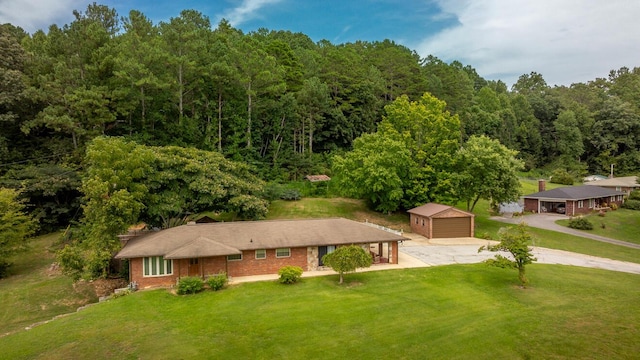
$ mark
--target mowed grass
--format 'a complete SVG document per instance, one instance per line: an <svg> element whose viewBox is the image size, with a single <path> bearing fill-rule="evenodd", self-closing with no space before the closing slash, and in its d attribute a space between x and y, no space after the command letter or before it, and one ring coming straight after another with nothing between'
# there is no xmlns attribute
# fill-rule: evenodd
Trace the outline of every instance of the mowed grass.
<svg viewBox="0 0 640 360"><path fill-rule="evenodd" d="M591 214L585 217L594 225L593 230L585 230L585 232L611 238L625 241L640 244L640 211L625 209L617 209L619 210L606 212L604 217L597 214ZM570 220L561 220L556 222L564 226L568 226Z"/></svg>
<svg viewBox="0 0 640 360"><path fill-rule="evenodd" d="M305 198L295 201L290 201L278 200L271 203L266 219L320 218L335 217L340 217L360 221L367 221L399 230L410 231L409 220L409 216L404 212L399 212L388 215L383 214L371 210L367 207L365 202L361 200L342 198Z"/></svg>
<svg viewBox="0 0 640 360"><path fill-rule="evenodd" d="M0 280L0 335L21 329L34 323L41 321L48 320L57 315L74 311L81 306L98 300L91 286L85 283L74 284L70 278L60 275L59 271L51 268L54 258L54 253L50 248L60 234L51 234L36 238L31 241L29 251L15 256L12 260L14 264L10 269L11 276ZM2 358L2 351L0 351L0 358Z"/></svg>
<svg viewBox="0 0 640 360"><path fill-rule="evenodd" d="M516 271L475 264L349 274L344 285L337 285L337 276L306 278L300 283L289 286L273 282L246 283L232 286L219 292L207 291L191 296L176 296L165 290L143 291L105 302L32 329L0 338L1 359L112 359L180 359L199 358L232 359L471 359L625 359L636 358L640 352L640 307L636 306L640 295L640 276L601 270L550 265L530 265L527 270L532 285L525 290L516 286Z"/></svg>

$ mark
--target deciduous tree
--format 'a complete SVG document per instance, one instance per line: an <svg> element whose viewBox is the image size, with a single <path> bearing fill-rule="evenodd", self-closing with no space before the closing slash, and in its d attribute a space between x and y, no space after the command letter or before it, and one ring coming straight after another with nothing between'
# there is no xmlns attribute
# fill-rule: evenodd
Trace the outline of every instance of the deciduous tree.
<svg viewBox="0 0 640 360"><path fill-rule="evenodd" d="M322 262L333 269L335 271L339 273L339 284L343 283L344 274L356 271L357 268L365 268L371 266L372 262L372 257L361 246L355 245L351 245L347 246L339 246L334 252L327 254L322 257Z"/></svg>
<svg viewBox="0 0 640 360"><path fill-rule="evenodd" d="M466 202L468 211L472 211L480 198L489 200L494 204L517 200L519 195L520 185L517 173L523 166L523 162L515 157L517 152L509 149L496 140L483 136L473 136L457 151L455 165L457 170L454 175L458 199Z"/></svg>
<svg viewBox="0 0 640 360"><path fill-rule="evenodd" d="M517 227L511 228L501 228L498 237L499 243L495 245L488 245L480 247L478 252L486 250L494 252L501 251L509 252L513 258L513 260L497 254L495 259L488 261L489 264L502 267L510 267L518 269L518 276L521 286L524 287L529 283L525 275L525 266L537 260L532 253L532 249L527 245L531 242L532 238L528 231L527 225L521 222Z"/></svg>
<svg viewBox="0 0 640 360"><path fill-rule="evenodd" d="M10 265L8 258L26 249L27 239L36 231L36 224L32 217L24 213L24 206L18 199L18 193L16 190L0 188L0 278L6 276L7 269Z"/></svg>

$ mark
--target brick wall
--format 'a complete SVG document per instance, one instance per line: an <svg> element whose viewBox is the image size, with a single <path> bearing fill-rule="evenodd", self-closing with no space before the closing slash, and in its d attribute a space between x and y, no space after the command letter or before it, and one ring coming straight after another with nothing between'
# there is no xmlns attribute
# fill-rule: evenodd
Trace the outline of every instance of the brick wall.
<svg viewBox="0 0 640 360"><path fill-rule="evenodd" d="M538 212L538 199L524 199L524 211Z"/></svg>
<svg viewBox="0 0 640 360"><path fill-rule="evenodd" d="M431 238L430 224L430 220L428 218L424 217L414 214L410 214L410 220L411 228L413 233L419 234L428 238ZM417 219L417 224L416 222Z"/></svg>
<svg viewBox="0 0 640 360"><path fill-rule="evenodd" d="M307 247L301 248L291 248L291 256L283 258L276 258L275 249L270 249L266 250L266 259L255 259L255 251L243 251L243 257L241 261L228 261L228 276L244 276L257 275L276 274L280 268L288 265L301 267L304 271L308 271L307 260Z"/></svg>
<svg viewBox="0 0 640 360"><path fill-rule="evenodd" d="M202 258L198 258L198 275L204 278L221 272L225 272L232 277L257 275L276 274L281 267L288 266L299 266L305 271L316 270L313 265L317 266L318 247L303 247L299 248L291 248L291 256L277 259L275 249L266 249L266 259L255 259L255 250L243 251L242 260L234 261L227 261L225 256ZM144 277L142 258L130 259L130 280L138 283L139 288L175 286L179 277L189 276L189 259L179 259L173 260L173 274L165 276ZM390 258L388 262L398 264L398 249L397 242L389 242ZM368 248L368 243L362 246Z"/></svg>

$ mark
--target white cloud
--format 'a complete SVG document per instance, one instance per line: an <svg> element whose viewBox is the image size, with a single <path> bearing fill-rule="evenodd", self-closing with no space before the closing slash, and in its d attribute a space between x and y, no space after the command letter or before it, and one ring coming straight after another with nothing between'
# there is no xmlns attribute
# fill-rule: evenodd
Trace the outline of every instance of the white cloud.
<svg viewBox="0 0 640 360"><path fill-rule="evenodd" d="M72 9L84 10L90 2L86 0L0 0L0 23L10 23L16 26L20 26L27 32L32 33L41 29L46 31L51 24L65 24L73 21Z"/></svg>
<svg viewBox="0 0 640 360"><path fill-rule="evenodd" d="M239 6L229 10L220 16L220 19L223 18L227 19L232 26L236 27L241 24L247 21L259 16L259 12L263 7L281 2L283 0L243 0Z"/></svg>
<svg viewBox="0 0 640 360"><path fill-rule="evenodd" d="M475 68L480 75L488 79L501 79L510 85L521 75L533 71L541 73L549 85L569 85L576 82L584 82L607 76L610 70L626 66L631 68L640 65L640 20L640 2L636 0L535 0L437 0L444 16L453 15L460 23L428 38L415 47L422 57L432 54L446 61L458 60Z"/></svg>

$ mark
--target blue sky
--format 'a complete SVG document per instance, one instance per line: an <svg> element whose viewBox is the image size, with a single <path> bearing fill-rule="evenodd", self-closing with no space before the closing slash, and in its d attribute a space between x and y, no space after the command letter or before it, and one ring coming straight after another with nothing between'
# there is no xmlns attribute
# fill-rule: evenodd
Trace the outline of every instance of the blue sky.
<svg viewBox="0 0 640 360"><path fill-rule="evenodd" d="M315 41L326 39L335 44L360 40L371 41L389 39L415 50L423 57L434 55L447 62L458 60L477 69L481 76L494 80L500 79L510 85L521 75L533 71L541 73L549 85L569 85L575 82L584 82L607 76L610 70L626 66L632 68L640 65L640 1L634 0L343 0L154 0L105 0L96 2L115 8L121 16L126 16L131 9L140 10L155 23L175 17L184 9L195 9L209 17L214 26L224 17L235 27L247 32L262 28L306 33ZM9 22L31 32L41 29L46 30L51 23L62 25L73 21L73 9L83 10L94 1L80 0L0 0L0 23Z"/></svg>

